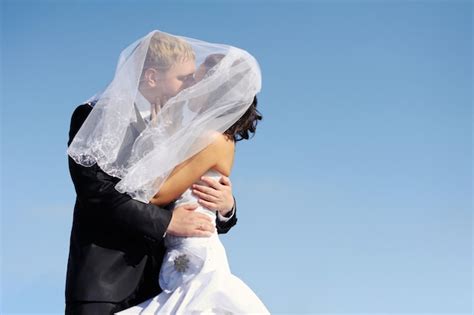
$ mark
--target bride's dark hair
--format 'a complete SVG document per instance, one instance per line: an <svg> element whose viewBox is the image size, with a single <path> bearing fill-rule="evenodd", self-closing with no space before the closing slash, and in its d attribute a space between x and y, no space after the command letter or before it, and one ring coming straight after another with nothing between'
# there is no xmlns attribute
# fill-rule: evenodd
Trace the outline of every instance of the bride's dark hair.
<svg viewBox="0 0 474 315"><path fill-rule="evenodd" d="M227 137L231 138L236 142L244 139L247 140L250 138L249 135L251 133L252 138L255 133L258 121L263 119L262 115L257 109L257 97L255 96L251 105L240 119L224 132Z"/></svg>
<svg viewBox="0 0 474 315"><path fill-rule="evenodd" d="M257 109L257 98L258 97L254 96L253 102L241 118L223 133L229 138L232 139L236 142L244 139L247 140L250 138L249 133L253 135L255 134L258 121L263 119L262 115ZM205 67L206 74L226 56L224 54L212 54L207 56L205 60L202 65Z"/></svg>

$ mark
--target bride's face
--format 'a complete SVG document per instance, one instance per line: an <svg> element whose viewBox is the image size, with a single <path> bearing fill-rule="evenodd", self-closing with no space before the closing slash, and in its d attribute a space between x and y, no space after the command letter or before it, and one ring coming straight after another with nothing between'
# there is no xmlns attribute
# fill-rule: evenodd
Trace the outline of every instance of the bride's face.
<svg viewBox="0 0 474 315"><path fill-rule="evenodd" d="M194 78L196 83L202 80L205 75L206 74L208 69L207 68L204 64L201 64L195 73Z"/></svg>

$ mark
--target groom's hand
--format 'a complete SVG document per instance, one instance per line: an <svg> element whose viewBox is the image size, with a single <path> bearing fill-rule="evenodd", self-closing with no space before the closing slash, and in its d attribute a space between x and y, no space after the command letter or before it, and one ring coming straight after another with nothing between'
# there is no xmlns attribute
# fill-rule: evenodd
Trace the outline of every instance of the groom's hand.
<svg viewBox="0 0 474 315"><path fill-rule="evenodd" d="M178 207L174 209L171 220L168 226L167 233L177 236L185 236L189 237L193 236L202 237L210 237L215 230L215 228L213 224L213 220L208 216L204 214L193 211L199 206L196 204L187 204Z"/></svg>
<svg viewBox="0 0 474 315"><path fill-rule="evenodd" d="M232 184L229 178L223 175L218 181L210 177L205 177L205 176L200 179L210 186L195 184L192 186L193 190L193 194L200 198L198 201L201 205L209 209L216 210L223 216L225 216L233 209L234 205L234 200L232 192Z"/></svg>

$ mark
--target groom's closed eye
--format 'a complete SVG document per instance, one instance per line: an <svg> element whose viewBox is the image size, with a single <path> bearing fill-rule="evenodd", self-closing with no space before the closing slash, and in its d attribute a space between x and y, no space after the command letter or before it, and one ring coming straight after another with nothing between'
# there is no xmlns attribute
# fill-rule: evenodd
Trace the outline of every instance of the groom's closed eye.
<svg viewBox="0 0 474 315"><path fill-rule="evenodd" d="M182 89L186 89L194 85L196 82L194 78L193 74L189 74L191 75L182 76L181 79L179 76L178 78L182 83Z"/></svg>
<svg viewBox="0 0 474 315"><path fill-rule="evenodd" d="M178 76L177 79L183 82L189 83L194 81L194 73L190 73L192 74L182 76Z"/></svg>

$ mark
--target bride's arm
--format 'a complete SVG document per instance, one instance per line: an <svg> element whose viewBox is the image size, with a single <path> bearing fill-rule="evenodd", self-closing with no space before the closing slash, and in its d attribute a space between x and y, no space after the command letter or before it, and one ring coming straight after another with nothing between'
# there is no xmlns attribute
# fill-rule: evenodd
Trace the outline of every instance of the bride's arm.
<svg viewBox="0 0 474 315"><path fill-rule="evenodd" d="M228 153L230 144L228 139L223 135L219 134L213 142L203 150L177 166L172 172L160 189L160 191L149 201L152 203L159 206L167 205L168 204L177 198L188 188L194 183L198 181L209 169L216 168L221 172L228 176L230 171L221 166L223 161L228 157L224 156Z"/></svg>

